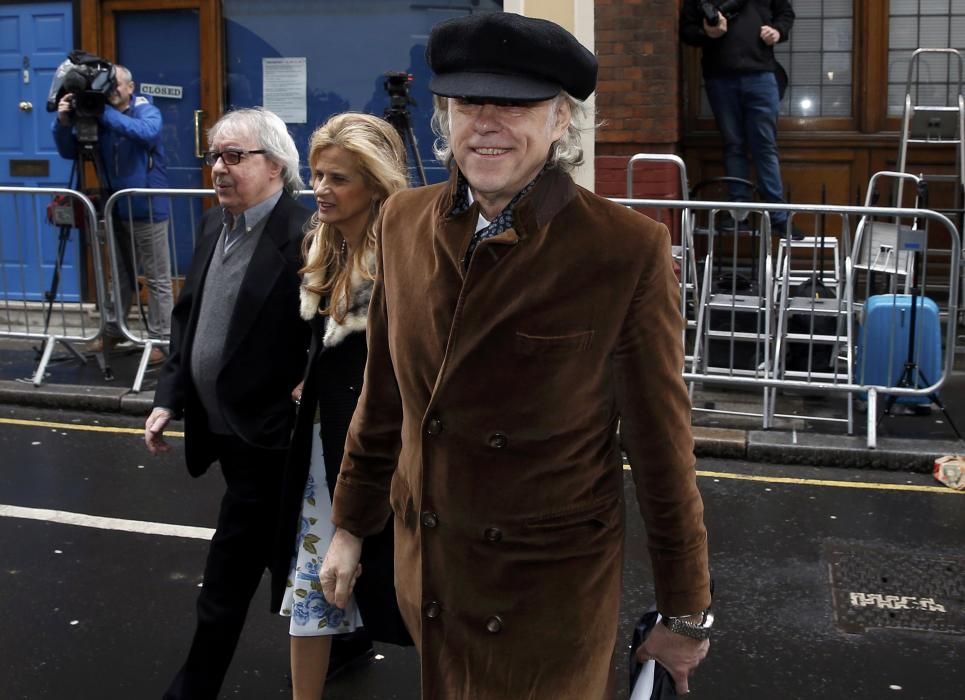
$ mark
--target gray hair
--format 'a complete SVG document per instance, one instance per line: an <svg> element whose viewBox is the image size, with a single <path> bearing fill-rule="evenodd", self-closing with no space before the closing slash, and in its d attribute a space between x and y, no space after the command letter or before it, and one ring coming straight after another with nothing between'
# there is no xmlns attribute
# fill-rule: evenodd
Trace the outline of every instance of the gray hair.
<svg viewBox="0 0 965 700"><path fill-rule="evenodd" d="M115 77L118 81L129 82L133 80L133 76L130 70L126 67L120 64L114 64L115 72Z"/></svg>
<svg viewBox="0 0 965 700"><path fill-rule="evenodd" d="M208 143L213 143L219 135L249 136L257 141L258 148L266 151L265 156L282 167L282 178L285 191L294 196L305 186L299 174L299 155L293 139L282 119L272 112L260 107L233 110L225 114L207 131Z"/></svg>
<svg viewBox="0 0 965 700"><path fill-rule="evenodd" d="M570 106L570 120L566 130L561 138L553 143L547 163L551 167L557 167L566 173L583 164L583 153L579 123L586 118L588 111L585 104L564 91L554 98L554 108L564 99ZM437 137L433 145L433 151L438 161L444 164L447 168L451 166L453 159L450 141L450 129L448 105L449 98L436 96L434 100L434 107L431 122L432 128Z"/></svg>

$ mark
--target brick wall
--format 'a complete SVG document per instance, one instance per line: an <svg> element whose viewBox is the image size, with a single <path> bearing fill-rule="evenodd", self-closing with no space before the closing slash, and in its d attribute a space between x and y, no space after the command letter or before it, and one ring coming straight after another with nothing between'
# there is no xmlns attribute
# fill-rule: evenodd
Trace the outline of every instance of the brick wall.
<svg viewBox="0 0 965 700"><path fill-rule="evenodd" d="M598 122L604 122L596 131L596 191L603 196L626 196L626 166L629 155L640 152L675 152L680 138L681 105L680 52L678 37L679 0L595 0L595 46L600 66L596 100ZM674 197L679 195L679 176L672 166L637 165L634 178L634 195L638 197Z"/></svg>

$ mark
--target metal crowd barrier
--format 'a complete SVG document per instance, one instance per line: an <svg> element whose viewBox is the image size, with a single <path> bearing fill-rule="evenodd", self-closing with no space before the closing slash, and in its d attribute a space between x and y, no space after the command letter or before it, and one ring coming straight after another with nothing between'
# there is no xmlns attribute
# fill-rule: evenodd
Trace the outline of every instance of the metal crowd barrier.
<svg viewBox="0 0 965 700"><path fill-rule="evenodd" d="M40 340L44 344L32 380L34 386L41 386L56 344L60 343L83 364L87 359L73 344L93 341L103 331L103 317L97 324L89 320L90 305L83 302L83 287L88 249L92 260L96 307L102 308L106 293L98 243L99 237L96 211L91 201L78 191L62 188L23 187L0 187L0 241L3 247L0 267L0 304L4 317L0 322L0 337ZM108 373L102 357L97 358L103 372ZM54 203L56 196L62 196L62 201Z"/></svg>
<svg viewBox="0 0 965 700"><path fill-rule="evenodd" d="M202 200L211 199L213 204L217 203L214 189L160 189L132 188L115 192L105 204L104 214L106 223L111 277L110 288L113 299L120 299L123 294L121 268L122 264L137 274L145 269L143 252L155 256L167 253L170 263L170 279L183 282L194 251L202 210ZM141 390L152 350L156 347L168 350L169 338L161 329L152 327L150 310L151 280L143 275L149 287L147 305L141 299L139 285L135 284L136 295L132 307L138 325L132 328L128 314L117 314L117 326L124 339L142 350L132 389L133 393ZM156 224L153 209L158 198L165 198L168 206L166 251L158 250L156 241L147 241L138 246L135 236L135 223L130 205L136 196L146 200L149 217L144 223ZM298 193L299 198L313 196L312 190L303 190ZM172 289L175 302L178 290Z"/></svg>
<svg viewBox="0 0 965 700"><path fill-rule="evenodd" d="M679 268L680 292L680 305L681 313L685 320L685 326L682 333L685 349L685 362L692 362L692 344L689 340L696 330L697 286L697 270L693 242L693 219L689 209L673 210L673 215L670 221L663 221L662 208L656 212L658 220L668 225L675 237L679 237L679 243L672 245L672 255ZM628 198L633 198L635 165L656 163L672 167L676 172L680 189L680 200L689 200L686 167L684 161L678 156L670 154L639 153L629 157L626 168L626 189Z"/></svg>
<svg viewBox="0 0 965 700"><path fill-rule="evenodd" d="M849 434L853 432L852 398L867 400L867 444L870 449L877 446L878 397L931 397L937 394L953 371L956 336L961 249L960 237L952 221L933 210L859 206L806 205L613 198L614 202L633 208L686 210L695 215L705 211L709 221L702 275L698 279L698 326L689 367L682 375L689 384L726 386L763 391L763 410L756 416L762 419L762 428L770 428L775 418L822 419L814 416L776 414L775 406L776 392L791 390L842 396L849 402L847 419L823 418L847 422ZM863 313L867 288L857 284L852 262L861 251L863 236L858 236L853 251L850 246L851 226L857 222L858 233L871 229L878 220L918 222L905 227L893 245L914 253L919 260L915 282L921 296L928 297L930 279L940 278L937 287L947 294L939 376L926 378L916 372L911 386L902 386L898 376L888 382L872 382L856 371L854 352L861 336L853 329ZM715 249L725 238L714 226L721 212L735 212L737 220L745 213L759 217L761 257L757 259L760 286L741 294L738 289L714 289ZM754 365L744 369L733 366L734 350L729 353L731 363L710 363L702 350L709 340L727 341L710 333L704 319L716 310L726 312L729 306L731 319L738 313L758 314L757 328L736 330L732 321L729 342L732 349L735 341L759 342L764 346ZM842 230L834 245L814 235L797 242L790 235L772 241L769 216L778 210L789 213L788 232L796 216L837 217L842 223ZM814 271L803 275L794 270L794 261L802 259L801 246L816 259L836 258L836 277L827 276L836 292L835 299L810 299L790 294L790 286L823 281ZM950 241L953 249L949 260L933 271L928 257L930 226ZM787 344L794 340L806 346L804 369L789 371L785 364ZM732 281L747 267L738 255L739 233L734 225L733 254L724 269ZM831 346L830 363L841 368L832 372L814 370L812 363L817 346ZM808 318L805 328L794 334L787 329L787 317L794 314ZM906 321L901 313L893 313L890 337L899 338L897 324ZM816 318L831 318L833 332L816 330ZM889 364L902 349L900 343L891 342ZM692 231L681 237L682 243L694 245ZM683 258L697 257L698 250L683 254ZM696 218L684 216L682 221L689 226ZM908 275L901 266L895 274Z"/></svg>

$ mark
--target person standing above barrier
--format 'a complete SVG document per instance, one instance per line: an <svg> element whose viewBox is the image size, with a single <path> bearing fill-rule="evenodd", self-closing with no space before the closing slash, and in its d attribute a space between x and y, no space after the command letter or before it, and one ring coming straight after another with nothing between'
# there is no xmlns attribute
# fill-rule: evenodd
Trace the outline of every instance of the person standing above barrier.
<svg viewBox="0 0 965 700"><path fill-rule="evenodd" d="M730 177L749 179L748 149L756 171L758 189L766 202L781 203L785 201L777 145L777 127L780 98L777 65L772 46L788 39L795 17L790 0L684 0L680 14L680 37L685 43L702 49L702 73L709 103L722 138L725 173ZM787 212L775 212L771 214L772 231L781 235L786 234ZM728 187L732 201L750 201L751 194L744 185L732 183Z"/></svg>
<svg viewBox="0 0 965 700"><path fill-rule="evenodd" d="M208 132L210 150L205 155L219 203L203 215L191 266L172 316L171 354L159 373L153 409L145 424L145 443L152 454L169 450L163 435L172 417L185 418L185 457L190 475L201 476L215 460L219 461L226 486L197 604L197 626L188 656L164 698L216 698L240 636L250 602L272 557L285 463L295 413L289 392L300 381L309 343L309 326L299 317L300 248L308 212L294 200L302 186L298 171L298 151L282 119L265 109L243 109L225 114Z"/></svg>
<svg viewBox="0 0 965 700"><path fill-rule="evenodd" d="M136 262L143 272L148 289L147 331L152 339L166 342L169 338L173 299L168 231L168 197L135 196L123 198L118 202L113 222L115 234L114 243L118 254L117 271L121 299L114 299L113 286L104 310L106 321L105 334L88 346L91 352L108 352L124 338L118 324L118 314L127 315L136 290ZM98 148L107 182L100 184L107 194L130 188L167 189L166 160L161 138L162 120L160 111L143 96L134 96L135 86L131 72L124 66L115 64L116 87L98 120ZM59 101L57 116L52 125L54 139L60 156L69 159L78 159L78 146L73 127L74 95L68 93ZM160 347L152 347L148 364L157 365L166 357Z"/></svg>
<svg viewBox="0 0 965 700"><path fill-rule="evenodd" d="M299 407L286 474L275 561L272 567L272 607L290 618L292 680L295 700L317 700L322 696L334 635L352 632L378 641L410 645L411 640L399 613L394 586L392 523L388 523L380 533L366 539L361 560L367 579L355 589L357 602L344 612L321 598L319 578L320 565L334 529L331 520L331 492L335 486L346 434L362 385L366 356L366 321L375 272L375 222L385 198L407 186L405 150L399 134L388 122L368 114L344 113L331 118L311 135L309 159L317 208L303 246L305 261L301 291L301 314L313 330L306 378L291 395Z"/></svg>
<svg viewBox="0 0 965 700"><path fill-rule="evenodd" d="M567 173L583 160L576 114L596 87L597 59L568 32L552 22L506 13L487 13L441 22L432 29L426 50L436 102L437 157L451 169L449 182L399 193L388 199L376 230L380 246L368 323L369 354L361 397L350 427L333 503L334 536L320 575L325 598L341 607L367 570L357 567L363 539L394 519L396 543L396 589L403 617L421 653L422 697L428 700L598 700L612 696L611 660L617 640L624 544L624 475L621 442L626 446L636 485L636 498L647 527L659 611L669 619L639 648L641 656L658 658L685 693L688 677L708 651L710 586L702 500L697 488L689 400L680 372L683 359L679 295L666 227L577 186Z"/></svg>

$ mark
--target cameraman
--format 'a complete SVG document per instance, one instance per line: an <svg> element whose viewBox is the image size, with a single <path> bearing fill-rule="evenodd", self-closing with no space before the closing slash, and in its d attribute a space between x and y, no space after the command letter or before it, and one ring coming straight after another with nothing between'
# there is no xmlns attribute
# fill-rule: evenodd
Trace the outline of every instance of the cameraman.
<svg viewBox="0 0 965 700"><path fill-rule="evenodd" d="M785 202L776 141L777 120L780 98L776 74L778 67L772 46L787 39L795 17L790 0L684 0L680 17L680 35L683 42L701 48L703 76L709 103L722 136L725 172L727 176L748 179L747 151L749 147L757 175L758 188L766 202ZM779 212L771 214L772 230L781 236L786 233L787 213ZM750 194L744 186L730 184L730 196L733 201L749 201Z"/></svg>
<svg viewBox="0 0 965 700"><path fill-rule="evenodd" d="M119 201L115 219L117 262L121 298L115 301L110 293L104 312L107 320L105 335L95 340L89 349L94 352L108 352L124 338L118 325L118 313L128 314L136 286L133 252L143 271L149 289L147 323L151 339L167 341L170 335L170 320L173 303L168 236L168 201L166 197L128 197ZM143 96L132 98L135 86L130 70L120 65L115 65L116 86L98 120L98 149L102 166L97 173L108 181L100 184L108 193L130 188L168 188L165 155L160 141L162 118L159 110ZM75 95L67 94L59 101L57 116L51 127L59 154L66 159L77 159L78 145L74 128ZM148 364L155 365L164 361L166 354L158 347L152 347Z"/></svg>

